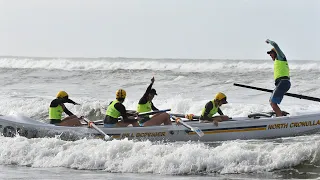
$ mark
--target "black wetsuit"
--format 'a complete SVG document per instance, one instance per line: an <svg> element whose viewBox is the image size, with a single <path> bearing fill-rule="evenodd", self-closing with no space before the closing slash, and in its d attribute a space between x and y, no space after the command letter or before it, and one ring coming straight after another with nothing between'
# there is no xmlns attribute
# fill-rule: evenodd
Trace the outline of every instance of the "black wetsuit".
<svg viewBox="0 0 320 180"><path fill-rule="evenodd" d="M63 111L68 115L70 116L75 115L67 109L64 105L64 103L69 103L76 104L73 100L64 98L57 98L53 100L52 100L50 104L50 107L58 107L56 106L61 105L63 107ZM61 119L50 119L50 124L52 124L61 123Z"/></svg>
<svg viewBox="0 0 320 180"><path fill-rule="evenodd" d="M205 110L203 115L200 116L201 121L202 120L205 120L212 121L212 117L210 117L208 116L210 112L213 108L213 103L214 102L210 101L205 105ZM218 112L220 115L224 115L220 108L218 108Z"/></svg>
<svg viewBox="0 0 320 180"><path fill-rule="evenodd" d="M148 97L152 89L153 82L152 84L151 82L147 89L145 93L144 94L141 99L140 99L138 104L146 104L148 101ZM140 119L139 123L142 124L147 121L150 120L149 116L144 116ZM154 111L158 111L158 108L155 107L152 101L150 101L151 105L151 109Z"/></svg>
<svg viewBox="0 0 320 180"><path fill-rule="evenodd" d="M126 123L130 123L131 124L135 122L136 122L136 120L131 118L128 118L128 117L125 106L121 103L119 102L114 104L115 109L119 111L122 117L124 122ZM108 115L106 115L104 120L104 124L116 124L118 122L118 118L114 118ZM112 100L109 105L113 102Z"/></svg>
<svg viewBox="0 0 320 180"><path fill-rule="evenodd" d="M150 94L152 87L153 83L150 83L150 84L147 89L145 93L144 94L141 99L140 99L138 104L146 104L148 101L148 95ZM153 104L151 100L151 107L153 111L159 110L153 105Z"/></svg>

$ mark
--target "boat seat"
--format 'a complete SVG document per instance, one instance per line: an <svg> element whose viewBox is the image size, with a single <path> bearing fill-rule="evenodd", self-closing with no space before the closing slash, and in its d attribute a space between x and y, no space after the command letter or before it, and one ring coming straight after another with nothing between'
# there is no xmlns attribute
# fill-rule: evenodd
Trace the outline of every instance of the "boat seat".
<svg viewBox="0 0 320 180"><path fill-rule="evenodd" d="M275 112L271 111L271 112L254 113L248 115L248 118L258 119L262 117L271 117L275 115ZM282 111L282 114L283 116L287 116L289 113L285 111Z"/></svg>

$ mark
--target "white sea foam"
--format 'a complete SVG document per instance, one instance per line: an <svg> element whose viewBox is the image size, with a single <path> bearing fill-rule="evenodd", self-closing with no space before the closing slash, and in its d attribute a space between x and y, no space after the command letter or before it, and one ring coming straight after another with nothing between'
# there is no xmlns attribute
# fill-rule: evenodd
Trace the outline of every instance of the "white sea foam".
<svg viewBox="0 0 320 180"><path fill-rule="evenodd" d="M8 138L0 137L1 142L0 151L0 164L14 164L35 167L64 167L80 169L91 169L104 170L110 172L123 172L144 173L167 174L196 174L205 172L208 173L234 173L263 172L292 167L300 164L304 162L311 163L318 163L319 159L319 149L320 143L312 141L301 141L293 143L284 143L280 144L272 142L259 143L259 141L232 141L223 143L217 146L211 146L200 143L152 143L148 141L140 142L125 140L117 140L106 142L99 140L81 140L73 142L66 142L55 138L29 139L22 137ZM319 138L319 135L313 138Z"/></svg>

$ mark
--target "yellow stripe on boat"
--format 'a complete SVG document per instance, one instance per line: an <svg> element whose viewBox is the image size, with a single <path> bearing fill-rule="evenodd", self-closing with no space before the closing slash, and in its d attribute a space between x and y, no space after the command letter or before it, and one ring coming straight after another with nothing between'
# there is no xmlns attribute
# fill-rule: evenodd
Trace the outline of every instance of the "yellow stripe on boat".
<svg viewBox="0 0 320 180"><path fill-rule="evenodd" d="M266 129L266 127L258 127L254 128L250 128L236 129L226 129L218 130L220 129L216 130L208 131L203 131L205 135L206 134L211 134L224 133L239 132L257 131L267 130ZM193 135L197 133L194 132L188 132L189 135Z"/></svg>

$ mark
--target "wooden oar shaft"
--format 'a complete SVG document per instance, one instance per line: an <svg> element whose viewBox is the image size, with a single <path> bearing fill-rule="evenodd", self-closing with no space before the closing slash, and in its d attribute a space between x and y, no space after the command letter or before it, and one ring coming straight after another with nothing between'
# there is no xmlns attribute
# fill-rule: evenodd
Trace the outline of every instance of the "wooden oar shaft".
<svg viewBox="0 0 320 180"><path fill-rule="evenodd" d="M103 138L106 140L110 139L110 136L109 136L98 127L94 124L95 123L85 118L83 118L85 122L87 122L89 127L93 128L94 129L106 137Z"/></svg>
<svg viewBox="0 0 320 180"><path fill-rule="evenodd" d="M313 97L302 95L291 93L285 93L286 96L294 97L296 98L308 100L320 102L320 98ZM242 87L252 89L268 92L271 92L272 94L273 90L262 88L251 86L240 84L234 83L234 86Z"/></svg>

